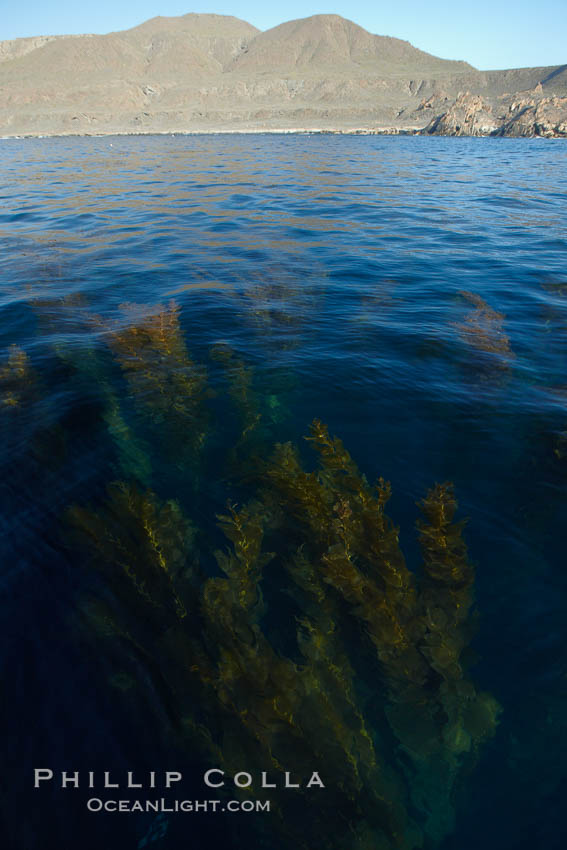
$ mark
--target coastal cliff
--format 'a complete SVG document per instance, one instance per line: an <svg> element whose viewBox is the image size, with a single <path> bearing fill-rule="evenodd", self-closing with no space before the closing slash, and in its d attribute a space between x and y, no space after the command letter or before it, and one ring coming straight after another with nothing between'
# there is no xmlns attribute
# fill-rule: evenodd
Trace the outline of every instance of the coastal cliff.
<svg viewBox="0 0 567 850"><path fill-rule="evenodd" d="M497 136L563 138L567 137L567 96L558 96L544 97L541 84L534 91L501 96L494 106L480 95L469 92L459 94L454 102L445 107L446 111L436 114L422 132L428 134L459 136ZM438 102L432 102L428 107L436 111L443 106Z"/></svg>

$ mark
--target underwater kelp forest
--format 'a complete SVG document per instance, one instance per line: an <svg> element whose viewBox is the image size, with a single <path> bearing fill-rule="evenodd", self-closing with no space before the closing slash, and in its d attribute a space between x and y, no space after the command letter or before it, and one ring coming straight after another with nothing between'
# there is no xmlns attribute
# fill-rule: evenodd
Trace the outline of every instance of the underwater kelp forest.
<svg viewBox="0 0 567 850"><path fill-rule="evenodd" d="M406 848L437 846L454 826L453 794L464 773L471 770L485 742L494 735L501 709L495 697L476 687L465 653L474 632L474 567L469 557L452 483L435 483L418 502L414 532L421 557L409 565L400 546L400 532L388 514L391 485L382 478L369 483L341 441L317 418L309 425L301 446L290 441L269 443L269 408L254 387L254 372L225 343L210 350L210 364L197 363L189 353L179 321L179 307L174 302L146 314L129 304L115 327L87 314L84 321L98 327L103 346L71 364L64 349L54 351L57 367L68 371L67 387L88 377L98 398L94 402L114 474L95 501L70 504L59 525L60 542L76 569L93 573L91 590L77 596L75 617L92 649L113 658L116 695L142 706L151 687L168 719L166 729L180 750L233 774L244 764L248 773L308 777L316 770L332 778L322 791L287 789L274 794L276 833L299 847ZM16 345L8 353L0 374L4 428L16 428L19 415L41 395L42 377ZM218 457L220 439L213 422L230 422L232 440L224 439L225 511L202 520L201 479L211 475L211 451ZM211 365L219 370L218 390L207 386ZM224 410L213 417L213 403ZM62 432L64 445L73 434Z"/></svg>
<svg viewBox="0 0 567 850"><path fill-rule="evenodd" d="M86 141L91 171L76 177L97 213L56 207L69 230L29 249L16 219L6 255L0 334L0 436L4 646L2 724L7 733L0 799L1 834L7 850L186 850L193 846L282 850L563 850L566 832L561 808L567 749L564 528L567 489L567 287L558 262L561 246L547 245L545 271L533 269L520 247L537 251L537 230L494 200L452 206L452 225L415 224L444 214L426 183L413 183L413 201L380 195L373 167L399 187L399 171L421 150L415 140L329 139L345 170L334 177L323 140L313 140L321 199L313 203L313 163L302 160L296 139L263 140L280 152L282 173L267 182L260 212L234 175L254 166L240 141L196 139L189 163L186 140L122 140L121 154L134 170L153 161L157 182L140 185L117 165L110 167L109 188L122 184L122 205L100 207L88 182L107 160L100 140ZM228 175L215 174L209 146L239 159ZM383 233L385 215L397 208L405 248ZM179 204L177 225L162 195L164 162ZM174 179L178 169L200 187L206 211ZM481 140L467 140L478 180L485 163ZM139 241L140 252L125 263L118 250ZM453 140L432 140L451 157ZM541 209L532 219L553 230ZM487 251L486 264L478 259L478 239ZM155 208L137 206L140 191ZM336 196L325 200L329 180Z"/></svg>

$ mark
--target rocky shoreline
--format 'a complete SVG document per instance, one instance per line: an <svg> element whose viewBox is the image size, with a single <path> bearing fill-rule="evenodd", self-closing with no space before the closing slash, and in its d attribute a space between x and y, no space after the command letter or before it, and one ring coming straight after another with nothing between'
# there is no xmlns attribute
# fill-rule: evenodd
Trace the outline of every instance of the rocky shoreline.
<svg viewBox="0 0 567 850"><path fill-rule="evenodd" d="M567 97L556 96L548 97L543 96L541 84L534 91L502 96L494 105L480 95L469 92L459 94L444 112L437 114L421 132L428 135L520 137L529 138L567 138ZM440 104L436 102L423 103L422 108L438 109Z"/></svg>
<svg viewBox="0 0 567 850"><path fill-rule="evenodd" d="M159 136L240 135L306 135L393 136L433 136L550 139L567 139L567 123L564 117L553 124L537 106L527 107L500 126L482 120L487 112L481 105L478 110L471 111L459 103L446 112L437 116L425 127L388 127L330 128L308 127L274 128L267 127L176 130L160 130L152 129L67 132L18 133L0 135L0 140L84 137L103 138L108 137Z"/></svg>

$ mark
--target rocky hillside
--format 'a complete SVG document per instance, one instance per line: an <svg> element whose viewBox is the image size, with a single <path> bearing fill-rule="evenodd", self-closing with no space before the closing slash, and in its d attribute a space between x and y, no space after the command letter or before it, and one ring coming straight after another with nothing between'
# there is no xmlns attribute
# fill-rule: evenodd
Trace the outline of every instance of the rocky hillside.
<svg viewBox="0 0 567 850"><path fill-rule="evenodd" d="M436 58L398 39L372 34L337 15L320 15L285 23L263 33L240 19L226 16L191 14L176 18L154 18L130 30L102 35L39 37L0 42L0 135L218 131L231 130L312 130L442 133L456 135L564 135L567 118L567 66L482 72L465 63Z"/></svg>

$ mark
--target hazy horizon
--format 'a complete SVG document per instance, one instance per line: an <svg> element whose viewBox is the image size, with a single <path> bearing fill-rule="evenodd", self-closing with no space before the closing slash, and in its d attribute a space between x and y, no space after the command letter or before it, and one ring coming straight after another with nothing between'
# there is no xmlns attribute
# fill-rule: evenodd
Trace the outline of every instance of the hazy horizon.
<svg viewBox="0 0 567 850"><path fill-rule="evenodd" d="M227 0L219 7L211 0L204 0L198 8L192 10L177 0L156 7L152 0L142 0L138 3L124 2L118 6L108 0L100 0L96 8L83 8L64 0L48 7L35 0L25 0L3 12L0 40L48 35L104 34L132 28L155 16L174 17L190 13L230 15L246 21L261 30L266 30L290 20L321 14L337 14L352 21L372 33L406 40L419 49L444 59L464 60L482 71L567 64L567 51L563 34L567 31L567 7L562 0L540 0L536 16L528 0L505 0L497 5L487 0L479 0L474 9L460 7L457 15L447 0L434 0L425 6L417 0L403 0L387 8L378 9L366 0L352 0L347 11L332 1L321 7L316 3L308 8L292 0L285 17L254 0Z"/></svg>

